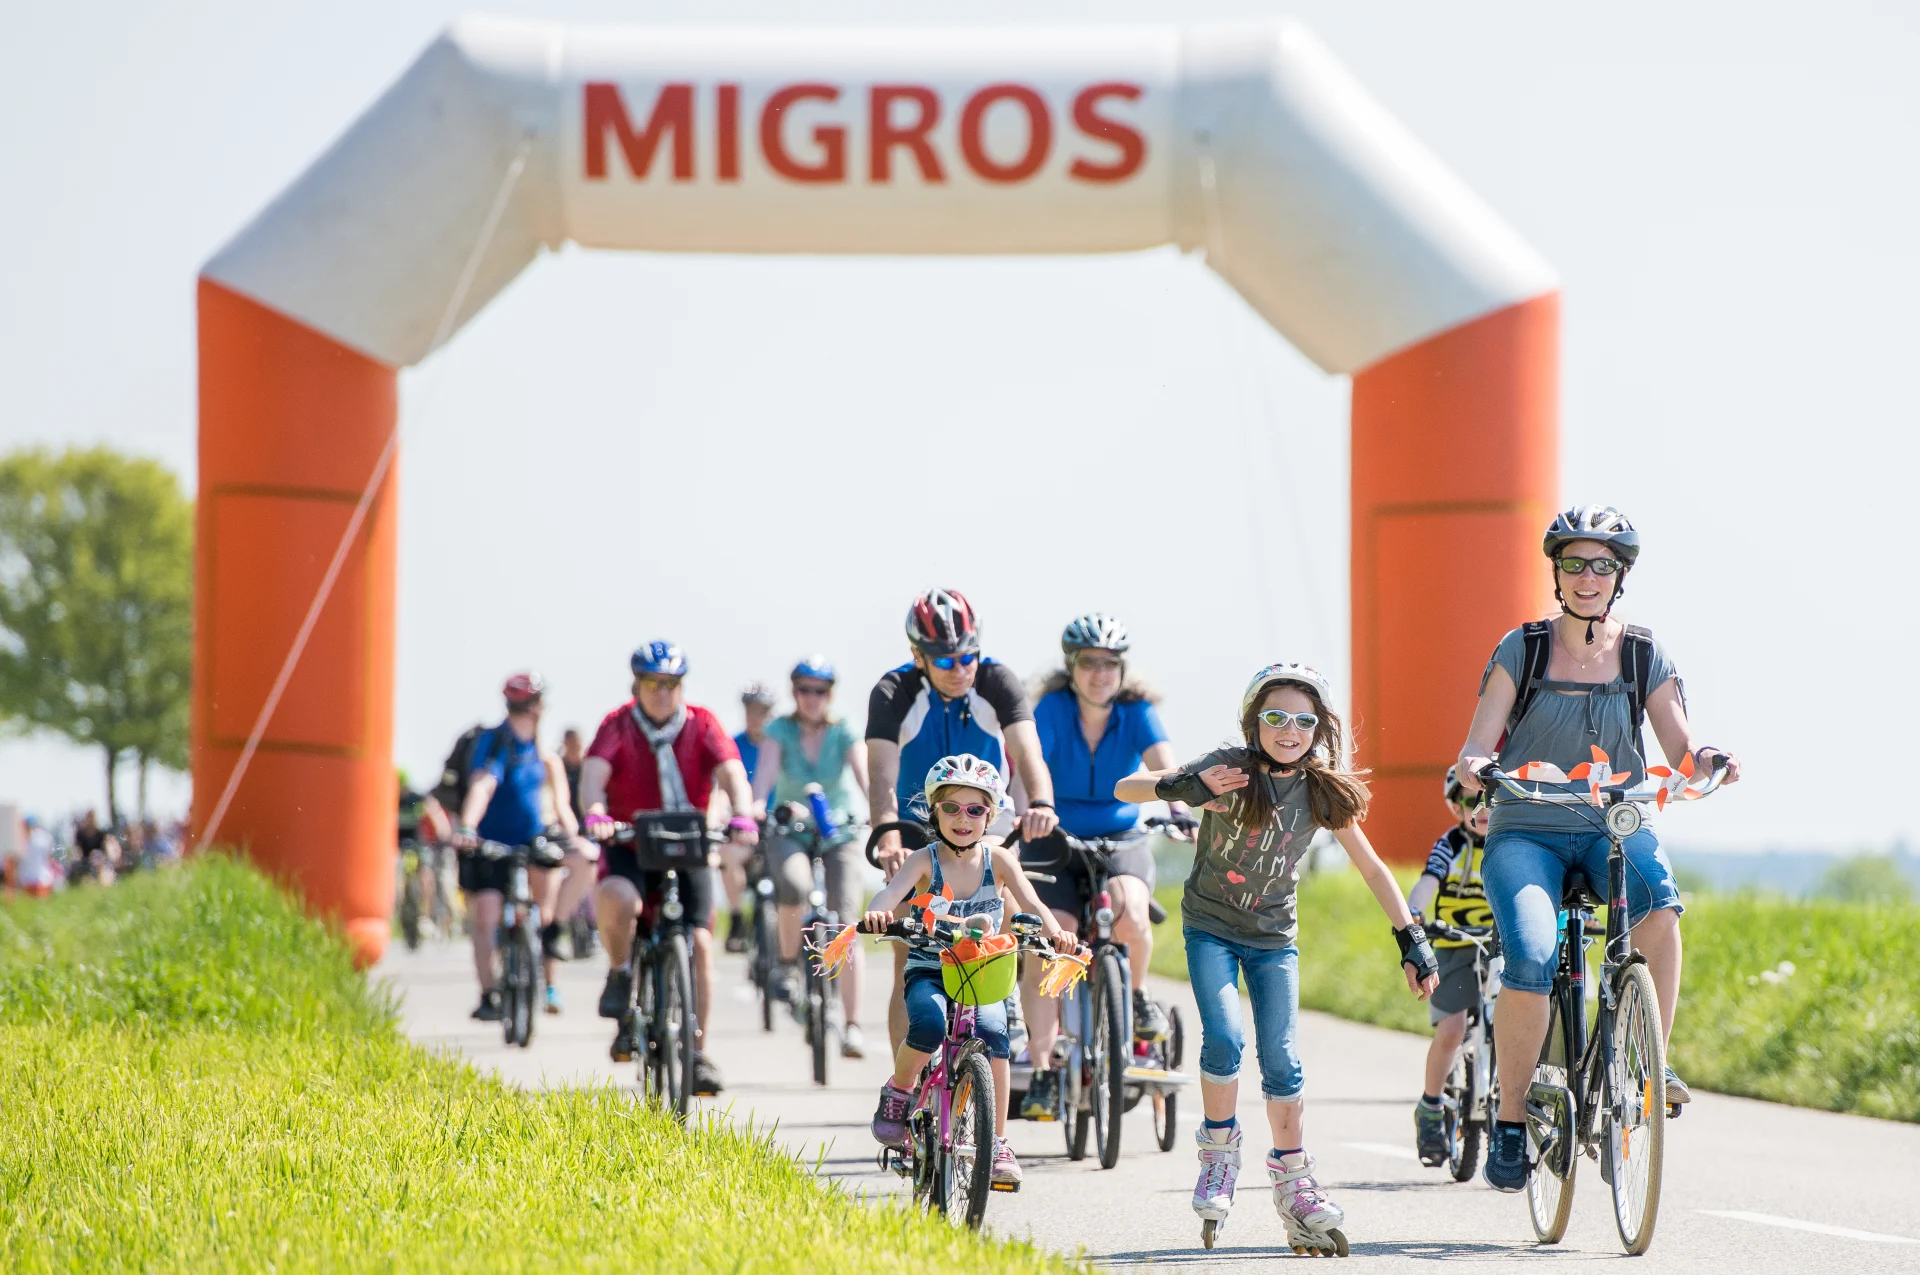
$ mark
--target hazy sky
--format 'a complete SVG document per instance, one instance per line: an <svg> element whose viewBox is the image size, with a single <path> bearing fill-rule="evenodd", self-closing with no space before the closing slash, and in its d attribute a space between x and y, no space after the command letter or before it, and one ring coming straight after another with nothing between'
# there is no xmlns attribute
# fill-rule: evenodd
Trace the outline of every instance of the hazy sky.
<svg viewBox="0 0 1920 1275"><path fill-rule="evenodd" d="M1127 619L1179 748L1195 753L1227 733L1243 678L1271 658L1303 658L1346 677L1346 382L1322 377L1198 263L1174 253L1020 260L683 258L566 251L536 264L440 355L405 377L397 757L417 773L433 770L458 729L495 709L504 673L535 664L551 679L554 721L590 725L624 695L626 653L642 638L671 635L691 651L693 695L735 718L735 688L817 648L839 661L856 721L873 676L903 658L900 617L912 592L938 581L968 590L984 616L988 650L1028 674L1050 663L1063 620L1095 606ZM1655 628L1679 664L1705 738L1743 754L1751 781L1665 822L1678 846L1880 845L1917 827L1898 769L1919 700L1904 657L1920 610L1897 552L1909 538L1920 286L1918 17L1896 5L1292 3L819 3L565 4L525 2L511 13L564 20L747 23L1130 21L1288 14L1304 20L1383 102L1553 262L1564 279L1563 496L1621 505L1649 541L1621 613ZM0 444L105 442L195 468L193 284L199 265L301 170L462 9L428 0L339 0L323 4L43 4L14 12L0 98L1 203ZM95 757L40 738L0 745L0 795L51 811L99 797ZM1432 547L1471 606L1472 567ZM1193 566L1202 546L1226 555L1211 572Z"/></svg>

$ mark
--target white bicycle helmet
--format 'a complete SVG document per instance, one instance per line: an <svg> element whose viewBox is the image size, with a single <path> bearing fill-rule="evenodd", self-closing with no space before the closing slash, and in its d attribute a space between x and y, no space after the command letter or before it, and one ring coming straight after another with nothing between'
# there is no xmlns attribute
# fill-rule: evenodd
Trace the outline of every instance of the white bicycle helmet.
<svg viewBox="0 0 1920 1275"><path fill-rule="evenodd" d="M1332 688L1326 676L1311 666L1296 662L1270 664L1255 674L1248 684L1242 698L1240 715L1243 720L1247 713L1269 688L1279 684L1290 683L1307 687L1313 690L1323 705L1332 705Z"/></svg>
<svg viewBox="0 0 1920 1275"><path fill-rule="evenodd" d="M1130 635L1124 623L1106 613L1092 612L1077 617L1067 624L1061 635L1061 646L1066 657L1071 659L1076 652L1089 649L1109 650L1122 655L1130 649Z"/></svg>
<svg viewBox="0 0 1920 1275"><path fill-rule="evenodd" d="M997 808L1006 804L1006 793L1000 773L992 764L972 754L959 754L941 758L928 771L922 788L930 806L937 800L941 789L949 787L974 787L991 794L991 804Z"/></svg>

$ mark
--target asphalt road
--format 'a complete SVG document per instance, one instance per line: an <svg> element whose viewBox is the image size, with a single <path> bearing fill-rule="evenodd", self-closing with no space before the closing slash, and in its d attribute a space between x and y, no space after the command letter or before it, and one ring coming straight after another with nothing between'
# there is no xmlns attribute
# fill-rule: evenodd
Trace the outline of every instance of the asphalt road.
<svg viewBox="0 0 1920 1275"><path fill-rule="evenodd" d="M1632 1266L1640 1272L1804 1272L1825 1265L1852 1275L1920 1270L1920 1127L1702 1094L1669 1133L1661 1222L1652 1250ZM1579 1176L1572 1224L1565 1242L1549 1248L1533 1243L1523 1196L1496 1194L1479 1181L1455 1185L1441 1170L1422 1169L1412 1155L1410 1105L1417 1095L1425 1040L1308 1012L1300 1033L1308 1081L1307 1146L1319 1158L1321 1181L1346 1211L1353 1262L1384 1271L1508 1269L1622 1260L1605 1189L1588 1161ZM1256 1135L1265 1126L1250 1058L1241 1117L1248 1130L1248 1161L1233 1219L1214 1251L1203 1250L1189 1200L1197 1168L1190 1141L1198 1103L1184 1103L1181 1139L1170 1154L1156 1150L1145 1103L1128 1117L1115 1170L1066 1160L1060 1125L1013 1121L1010 1134L1027 1176L1021 1193L991 1197L987 1226L1068 1253L1082 1251L1106 1268L1243 1271L1268 1258L1294 1260L1269 1202ZM885 980L869 979L866 1029L884 1044L860 1062L833 1059L829 1087L814 1087L801 1035L789 1020L763 1035L738 957L722 959L711 1047L729 1086L710 1108L722 1117L776 1129L777 1140L851 1192L875 1195L899 1190L899 1178L877 1169L867 1127L884 1074ZM531 1049L507 1049L496 1026L469 1020L476 988L466 946L430 943L414 954L395 944L376 970L403 996L404 1028L420 1044L454 1051L514 1083L535 1087L610 1081L633 1089L634 1069L608 1060L611 1025L593 1014L606 966L601 959L564 965L565 1014L541 1017ZM1184 983L1157 986L1197 1024Z"/></svg>

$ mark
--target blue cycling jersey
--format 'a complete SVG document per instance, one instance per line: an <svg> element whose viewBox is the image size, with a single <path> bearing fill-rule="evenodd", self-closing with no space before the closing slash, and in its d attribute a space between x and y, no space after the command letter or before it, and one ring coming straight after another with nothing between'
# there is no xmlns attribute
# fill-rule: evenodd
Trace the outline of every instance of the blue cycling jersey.
<svg viewBox="0 0 1920 1275"><path fill-rule="evenodd" d="M477 736L473 746L474 774L490 773L498 784L476 829L482 838L508 845L528 845L546 829L543 792L550 779L536 741L520 741L508 724L504 723Z"/></svg>
<svg viewBox="0 0 1920 1275"><path fill-rule="evenodd" d="M1032 720L1033 713L1017 677L1004 665L982 657L972 688L964 696L949 700L937 693L922 671L910 663L885 673L871 692L865 739L896 742L900 749L900 768L896 792L902 818L927 822L929 811L922 788L927 772L943 757L969 752L991 763L1008 779L1003 729L1014 723Z"/></svg>
<svg viewBox="0 0 1920 1275"><path fill-rule="evenodd" d="M1061 688L1042 697L1034 707L1034 718L1042 752L1053 782L1055 803L1062 827L1073 836L1086 838L1114 836L1138 826L1139 806L1118 800L1113 794L1117 782L1140 768L1145 750L1169 738L1152 704L1142 699L1115 703L1098 746L1090 752L1080 725L1078 703L1069 689Z"/></svg>
<svg viewBox="0 0 1920 1275"><path fill-rule="evenodd" d="M750 790L756 779L759 745L755 743L747 732L744 731L733 737L746 773Z"/></svg>

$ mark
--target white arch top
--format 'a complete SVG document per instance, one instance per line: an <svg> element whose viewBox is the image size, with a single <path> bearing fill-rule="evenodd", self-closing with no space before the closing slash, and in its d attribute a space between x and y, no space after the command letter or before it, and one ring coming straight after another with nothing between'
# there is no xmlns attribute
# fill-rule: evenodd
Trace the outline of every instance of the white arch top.
<svg viewBox="0 0 1920 1275"><path fill-rule="evenodd" d="M1551 268L1393 118L1301 26L815 30L570 28L470 16L449 29L322 157L207 264L203 274L392 367L423 359L515 158L525 163L457 318L469 320L545 246L772 253L1055 253L1134 250L1172 243L1197 250L1290 341L1328 372L1352 372L1410 344L1557 287Z"/></svg>

